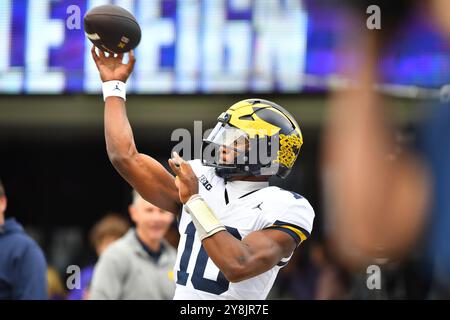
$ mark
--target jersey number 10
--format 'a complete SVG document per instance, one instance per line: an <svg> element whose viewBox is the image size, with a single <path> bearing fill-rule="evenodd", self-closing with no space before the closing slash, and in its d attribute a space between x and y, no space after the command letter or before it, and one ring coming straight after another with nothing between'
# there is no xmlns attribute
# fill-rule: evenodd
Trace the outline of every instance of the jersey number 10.
<svg viewBox="0 0 450 320"><path fill-rule="evenodd" d="M204 273L206 268L207 262L209 258L206 251L202 245L197 257L191 280L192 284L195 289L214 294L219 295L227 291L229 287L229 282L225 277L220 270L216 280L212 280L204 278ZM180 260L180 269L177 273L177 284L186 285L189 275L187 269L194 243L196 230L193 222L190 222L187 227L185 233L187 237L184 250ZM240 241L242 238L237 229L230 227L226 227L227 231Z"/></svg>

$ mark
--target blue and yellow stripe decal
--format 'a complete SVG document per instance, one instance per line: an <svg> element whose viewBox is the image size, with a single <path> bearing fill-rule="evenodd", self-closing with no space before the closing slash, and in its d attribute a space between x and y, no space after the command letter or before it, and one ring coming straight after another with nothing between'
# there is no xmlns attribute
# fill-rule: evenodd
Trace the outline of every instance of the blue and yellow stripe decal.
<svg viewBox="0 0 450 320"><path fill-rule="evenodd" d="M268 227L267 229L271 229L278 230L285 232L292 236L298 245L309 237L310 234L304 229L296 225L282 221L278 220L273 223L273 225Z"/></svg>

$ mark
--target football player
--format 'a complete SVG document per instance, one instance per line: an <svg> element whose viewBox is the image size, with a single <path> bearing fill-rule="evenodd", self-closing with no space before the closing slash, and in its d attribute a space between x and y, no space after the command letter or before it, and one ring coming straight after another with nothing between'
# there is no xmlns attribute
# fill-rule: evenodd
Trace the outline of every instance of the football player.
<svg viewBox="0 0 450 320"><path fill-rule="evenodd" d="M92 55L101 76L105 106L105 134L108 156L116 169L147 201L176 214L182 211L179 220L180 239L176 264L174 270L176 285L175 299L266 299L280 268L287 264L294 251L311 233L314 216L313 209L305 197L268 184L269 177L276 175L284 178L288 175L297 157L303 141L301 132L295 120L286 110L274 103L259 99L243 100L233 105L219 117L217 125L203 144L203 160L185 161L176 154L168 162L176 178L154 159L139 152L136 148L131 127L126 115L125 100L125 83L133 69L135 58L131 50L127 64L122 62L123 54L108 56L92 48ZM265 147L270 151L265 153L260 151Z"/></svg>

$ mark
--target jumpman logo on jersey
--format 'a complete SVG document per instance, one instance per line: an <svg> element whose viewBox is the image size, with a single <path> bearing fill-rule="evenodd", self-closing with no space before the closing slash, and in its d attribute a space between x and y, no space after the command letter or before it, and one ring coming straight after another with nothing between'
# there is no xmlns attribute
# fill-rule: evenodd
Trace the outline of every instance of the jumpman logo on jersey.
<svg viewBox="0 0 450 320"><path fill-rule="evenodd" d="M121 91L121 89L119 87L119 83L116 83L116 85L114 89L113 88L113 92L115 90Z"/></svg>
<svg viewBox="0 0 450 320"><path fill-rule="evenodd" d="M262 212L262 210L260 206L261 206L263 202L260 203L256 206L253 208L251 209L260 209Z"/></svg>

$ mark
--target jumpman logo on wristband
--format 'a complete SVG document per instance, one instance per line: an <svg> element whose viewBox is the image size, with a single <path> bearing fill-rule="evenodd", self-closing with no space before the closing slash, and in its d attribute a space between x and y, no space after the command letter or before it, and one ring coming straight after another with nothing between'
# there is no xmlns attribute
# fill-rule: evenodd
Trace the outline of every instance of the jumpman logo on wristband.
<svg viewBox="0 0 450 320"><path fill-rule="evenodd" d="M113 92L115 90L121 91L121 89L119 87L119 83L116 83L116 85L114 89L113 88Z"/></svg>

